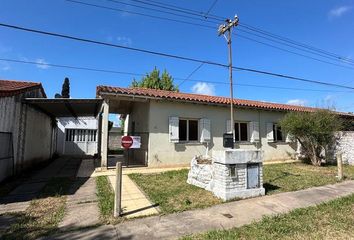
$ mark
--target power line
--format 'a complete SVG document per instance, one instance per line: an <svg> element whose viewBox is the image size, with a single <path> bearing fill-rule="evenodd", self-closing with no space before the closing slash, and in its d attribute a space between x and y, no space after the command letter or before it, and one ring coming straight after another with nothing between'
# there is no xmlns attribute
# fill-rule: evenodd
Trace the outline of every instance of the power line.
<svg viewBox="0 0 354 240"><path fill-rule="evenodd" d="M208 26L201 24L189 22L182 20L173 19L165 17L161 17L159 16L146 14L132 11L128 10L121 9L104 6L100 5L83 2L79 1L71 0L65 0L68 2L84 5L97 8L115 11L119 12L123 12L137 15L147 17L152 18L169 21L181 23L190 25L202 27L207 28L213 28L210 26Z"/></svg>
<svg viewBox="0 0 354 240"><path fill-rule="evenodd" d="M219 0L214 0L212 4L209 8L205 14L205 18L207 18L208 15L215 6L218 1Z"/></svg>
<svg viewBox="0 0 354 240"><path fill-rule="evenodd" d="M34 29L27 28L19 26L0 23L0 27L4 27L33 33L66 39L93 44L110 47L118 48L123 49L155 55L165 57L187 61L207 64L227 68L228 65L216 62L189 57L182 56L166 53L149 50L139 48L135 48L122 45L114 44L95 40L78 37L62 34L51 32ZM248 68L240 67L233 67L233 69L260 74L293 80L298 81L323 85L354 90L354 87L331 83L297 77L292 76L283 74L276 73L260 70Z"/></svg>
<svg viewBox="0 0 354 240"><path fill-rule="evenodd" d="M337 54L306 44L284 37L271 33L262 29L257 28L245 23L238 24L242 27L247 28L252 31L254 31L288 43L299 46L303 48L322 53L336 58L337 60L354 63L354 60L347 57L343 57ZM147 1L137 0L130 0L132 1L139 2L148 5L154 5L163 8L167 6L172 10L174 9L176 11L181 11L187 14L192 14L196 16L198 16L202 18L205 16L205 13L194 10L173 5L151 0ZM224 17L210 14L208 18L220 21L227 19Z"/></svg>
<svg viewBox="0 0 354 240"><path fill-rule="evenodd" d="M132 6L134 7L143 9L148 10L160 12L160 13L164 13L180 17L183 17L191 19L200 21L201 19L196 17L192 17L188 15L178 14L164 10L160 10L152 8L140 6L140 5L133 4L121 1L115 0L107 0L105 1L112 2L118 4L120 4L128 6ZM79 3L83 3L87 5L91 5L80 1L70 0L65 0L69 2ZM214 23L216 22L210 21L206 21L210 23ZM101 6L102 8L102 5L94 5L97 6ZM126 10L121 10L124 11ZM105 7L104 5L103 7Z"/></svg>
<svg viewBox="0 0 354 240"><path fill-rule="evenodd" d="M197 72L204 64L205 63L201 63L201 64L196 67L198 68L196 68L188 75L186 79L185 79L180 83L179 83L177 87L179 87L186 81L191 78L193 74Z"/></svg>
<svg viewBox="0 0 354 240"><path fill-rule="evenodd" d="M145 74L141 73L128 72L124 71L120 71L108 69L96 68L77 66L62 64L44 63L32 61L25 60L21 60L5 58L0 58L0 61L3 61L23 64L38 65L42 66L69 69L88 71L107 73L114 74L126 75L135 76L145 76ZM238 84L233 84L234 86L249 87L266 88L271 89L275 89L292 90L299 91L322 92L334 92L349 93L353 93L353 91L328 90L320 89L299 88L281 87L264 85L250 84L246 84L236 83ZM187 78L174 77L175 80L181 81L198 82L202 82L206 83L215 84L229 85L229 82L213 81L209 80L205 80L191 79L190 76L194 74L199 68L200 70L201 65L199 65L197 70L196 68Z"/></svg>
<svg viewBox="0 0 354 240"><path fill-rule="evenodd" d="M190 25L214 29L214 27L206 25L179 20L163 17L130 11L125 10L116 8L108 7L100 5L87 3L79 1L73 0L66 0L66 1L74 3L103 9L129 13L152 18L176 22ZM266 43L240 34L236 34L241 38L251 41L282 51L316 61L327 64L348 69L354 70L353 67L346 66L339 64L334 63L323 60L289 50ZM335 58L326 56L322 54L316 53L296 47L292 46L288 44L273 40L267 37L262 36L240 29L238 30L240 31L260 37L280 44L313 54L323 57L338 61L342 63L350 64L352 63L344 62ZM176 14L151 8L141 7L141 8L155 11L159 12L163 12L178 16L182 16ZM129 4L115 0L106 0L106 1L118 3L130 6L137 6L135 5ZM196 18L191 17L195 20ZM183 17L188 17L187 15Z"/></svg>

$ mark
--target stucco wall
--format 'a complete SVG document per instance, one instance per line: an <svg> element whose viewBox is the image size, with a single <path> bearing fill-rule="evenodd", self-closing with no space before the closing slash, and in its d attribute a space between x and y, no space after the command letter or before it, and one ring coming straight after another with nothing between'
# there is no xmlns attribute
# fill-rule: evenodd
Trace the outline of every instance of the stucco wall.
<svg viewBox="0 0 354 240"><path fill-rule="evenodd" d="M196 118L194 119L206 118L211 121L211 142L209 145L209 155L214 150L221 150L223 142L222 134L226 132L226 123L230 116L229 108L221 106L214 106L186 103L161 102L153 100L150 102L149 115L149 128L150 132L149 139L149 151L148 156L149 162L149 166L188 164L195 155L205 154L206 150L206 144L199 143L169 143L169 117L174 116L182 118ZM266 122L277 122L286 114L281 112L256 110L235 109L235 121L254 121L260 123L260 135L261 141L258 143L247 143L235 144L235 148L248 149L262 149L265 153L265 161L286 160L294 158L296 148L296 144L289 144L284 142L272 143L268 143L266 137ZM141 120L148 118L145 117Z"/></svg>

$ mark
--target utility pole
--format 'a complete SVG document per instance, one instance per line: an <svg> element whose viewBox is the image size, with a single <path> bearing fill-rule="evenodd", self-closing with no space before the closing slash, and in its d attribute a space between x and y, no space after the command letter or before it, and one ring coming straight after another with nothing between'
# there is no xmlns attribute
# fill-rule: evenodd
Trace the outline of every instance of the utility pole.
<svg viewBox="0 0 354 240"><path fill-rule="evenodd" d="M223 35L227 41L229 52L229 68L230 88L230 96L231 100L230 104L231 110L231 128L233 137L233 141L235 141L235 124L234 120L233 99L233 84L232 57L232 47L231 40L232 28L238 25L239 19L237 15L236 14L233 20L229 19L226 20L226 24L224 24L220 25L218 30L219 36ZM228 36L226 38L225 33L228 32ZM234 146L232 143L232 148L234 148Z"/></svg>

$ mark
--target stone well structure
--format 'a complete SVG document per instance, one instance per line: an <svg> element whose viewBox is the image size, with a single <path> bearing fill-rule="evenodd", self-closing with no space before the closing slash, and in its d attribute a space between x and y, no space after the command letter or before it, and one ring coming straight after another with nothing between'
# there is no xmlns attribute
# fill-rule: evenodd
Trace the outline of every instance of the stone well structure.
<svg viewBox="0 0 354 240"><path fill-rule="evenodd" d="M229 200L237 198L247 198L265 195L265 190L263 187L263 151L259 150L233 149L227 150L213 151L213 157L208 159L196 157L192 160L187 182L194 185L205 189L212 192L218 197L224 200Z"/></svg>

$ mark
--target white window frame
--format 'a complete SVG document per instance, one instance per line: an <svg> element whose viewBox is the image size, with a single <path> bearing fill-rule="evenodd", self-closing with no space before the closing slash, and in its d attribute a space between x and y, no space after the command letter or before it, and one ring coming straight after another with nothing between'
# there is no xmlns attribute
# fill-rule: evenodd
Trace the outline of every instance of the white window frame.
<svg viewBox="0 0 354 240"><path fill-rule="evenodd" d="M236 141L236 127L235 130L235 137L234 142L237 143L249 143L250 141L250 137L249 126L250 122L246 121L235 121L234 124L235 126L237 122L238 124L238 130L239 136L238 136L240 140ZM240 123L246 123L247 125L247 141L241 141L241 130Z"/></svg>
<svg viewBox="0 0 354 240"><path fill-rule="evenodd" d="M200 129L200 124L199 120L201 119L191 118L179 118L179 121L184 120L188 121L187 122L186 127L186 140L181 140L180 138L179 142L182 143L199 143L200 136L200 132L199 127ZM197 123L197 139L195 140L189 140L189 121L196 121ZM178 127L180 130L179 126Z"/></svg>

